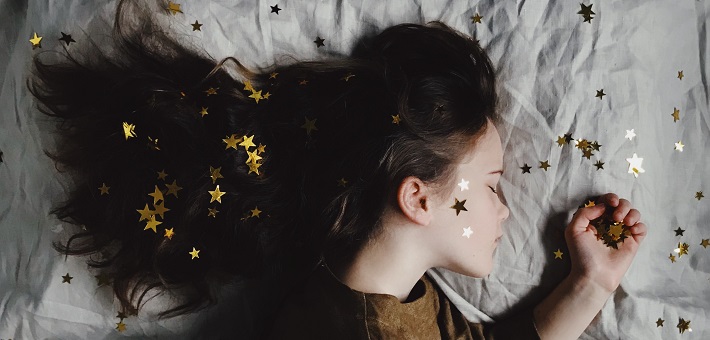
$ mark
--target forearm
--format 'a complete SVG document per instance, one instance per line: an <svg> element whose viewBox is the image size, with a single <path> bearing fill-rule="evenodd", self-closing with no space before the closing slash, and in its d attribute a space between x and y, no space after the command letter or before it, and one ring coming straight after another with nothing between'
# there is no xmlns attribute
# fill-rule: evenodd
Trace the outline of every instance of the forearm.
<svg viewBox="0 0 710 340"><path fill-rule="evenodd" d="M535 307L533 313L536 326L541 339L578 339L604 305L612 292L592 283L588 280L569 275L539 304Z"/></svg>

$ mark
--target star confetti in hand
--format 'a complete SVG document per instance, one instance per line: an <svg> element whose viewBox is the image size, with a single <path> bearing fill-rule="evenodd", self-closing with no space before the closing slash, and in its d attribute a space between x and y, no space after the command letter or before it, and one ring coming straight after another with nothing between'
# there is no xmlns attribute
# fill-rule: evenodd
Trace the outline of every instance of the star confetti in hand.
<svg viewBox="0 0 710 340"><path fill-rule="evenodd" d="M588 5L590 6L584 6L586 5L580 3L581 9L577 14L581 14L584 19L584 22L587 22L591 24L591 20L594 19L592 15L596 14L596 13L592 11L592 8L593 4Z"/></svg>
<svg viewBox="0 0 710 340"><path fill-rule="evenodd" d="M164 237L165 237L171 240L175 233L174 234L173 228L167 229L167 227L164 231Z"/></svg>
<svg viewBox="0 0 710 340"><path fill-rule="evenodd" d="M632 157L633 158L627 158L626 160L629 164L629 165L628 173L632 173L637 179L640 173L644 173L645 171L642 167L643 158L639 158L635 152Z"/></svg>
<svg viewBox="0 0 710 340"><path fill-rule="evenodd" d="M589 222L590 224L595 227L597 239L602 241L608 247L618 249L618 243L625 241L623 240L631 235L630 227L625 225L623 222L619 222L613 221L609 214L605 214Z"/></svg>
<svg viewBox="0 0 710 340"><path fill-rule="evenodd" d="M168 175L165 171L164 169L159 172L157 172L158 176L158 179L165 180Z"/></svg>
<svg viewBox="0 0 710 340"><path fill-rule="evenodd" d="M467 210L464 206L466 200L460 201L459 200L455 198L455 204L450 207L451 208L456 210L456 215L458 216L461 210L462 211L467 211Z"/></svg>
<svg viewBox="0 0 710 340"><path fill-rule="evenodd" d="M400 122L400 118L399 114L397 115L391 115L392 119L392 123L398 125Z"/></svg>

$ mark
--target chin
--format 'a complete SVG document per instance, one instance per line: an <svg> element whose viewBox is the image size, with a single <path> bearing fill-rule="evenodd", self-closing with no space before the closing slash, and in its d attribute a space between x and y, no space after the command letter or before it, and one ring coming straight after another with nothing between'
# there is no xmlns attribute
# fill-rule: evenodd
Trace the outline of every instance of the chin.
<svg viewBox="0 0 710 340"><path fill-rule="evenodd" d="M455 272L460 274L476 278L485 278L492 272L493 266L492 260L491 262L482 264L481 263L475 264L471 263L467 263L466 265L457 264L452 268L445 268Z"/></svg>

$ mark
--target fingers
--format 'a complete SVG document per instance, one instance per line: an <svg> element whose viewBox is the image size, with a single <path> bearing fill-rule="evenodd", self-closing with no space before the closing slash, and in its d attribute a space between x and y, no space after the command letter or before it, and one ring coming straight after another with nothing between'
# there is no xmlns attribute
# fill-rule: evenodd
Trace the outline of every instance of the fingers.
<svg viewBox="0 0 710 340"><path fill-rule="evenodd" d="M641 243L642 241L645 237L647 233L647 228L645 224L643 223L637 223L630 228L632 235L636 241L637 243Z"/></svg>
<svg viewBox="0 0 710 340"><path fill-rule="evenodd" d="M627 215L623 218L623 223L628 226L632 226L639 222L641 215L639 211L635 209L630 209L630 210Z"/></svg>
<svg viewBox="0 0 710 340"><path fill-rule="evenodd" d="M620 199L618 205L612 214L612 219L615 221L623 221L631 209L631 204L628 200L624 199Z"/></svg>
<svg viewBox="0 0 710 340"><path fill-rule="evenodd" d="M601 216L604 212L606 208L604 204L596 204L598 205L578 209L575 213L572 220L568 226L572 229L577 229L586 230L591 220L595 219Z"/></svg>
<svg viewBox="0 0 710 340"><path fill-rule="evenodd" d="M608 193L604 195L602 195L598 200L605 204L612 207L616 207L619 203L619 196L613 193Z"/></svg>

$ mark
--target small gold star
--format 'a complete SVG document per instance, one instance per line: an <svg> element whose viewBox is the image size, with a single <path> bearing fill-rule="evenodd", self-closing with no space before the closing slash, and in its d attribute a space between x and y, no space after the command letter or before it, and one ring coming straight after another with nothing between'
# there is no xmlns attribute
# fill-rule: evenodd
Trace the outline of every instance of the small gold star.
<svg viewBox="0 0 710 340"><path fill-rule="evenodd" d="M122 332L126 330L126 324L121 321L120 322L115 325L117 325L115 329L119 331L120 332Z"/></svg>
<svg viewBox="0 0 710 340"><path fill-rule="evenodd" d="M33 38L29 40L32 44L33 49L37 48L38 47L42 48L41 47L40 40L41 42L42 37L39 37L36 32L34 32L33 37Z"/></svg>
<svg viewBox="0 0 710 340"><path fill-rule="evenodd" d="M263 95L263 99L264 99L268 100L270 98L271 94L268 92L267 92Z"/></svg>
<svg viewBox="0 0 710 340"><path fill-rule="evenodd" d="M253 142L254 135L250 136L246 136L246 134L243 138L243 141L238 145L243 146L248 153L250 147L256 147L256 143L255 145Z"/></svg>
<svg viewBox="0 0 710 340"><path fill-rule="evenodd" d="M276 78L279 73L275 72L272 72L270 75L269 79L276 79Z"/></svg>
<svg viewBox="0 0 710 340"><path fill-rule="evenodd" d="M172 194L177 198L178 196L178 191L182 189L182 187L178 186L176 182L176 180L174 180L172 184L166 184L166 186L168 189L166 196Z"/></svg>
<svg viewBox="0 0 710 340"><path fill-rule="evenodd" d="M692 329L690 329L690 320L686 320L682 318L679 318L679 322L677 326L677 329L678 327L680 333L683 334L686 330L688 331L692 331Z"/></svg>
<svg viewBox="0 0 710 340"><path fill-rule="evenodd" d="M262 93L262 90L258 90L260 91L252 91L252 94L247 97L251 98L255 99L255 100L258 105L259 100L264 98L261 93Z"/></svg>
<svg viewBox="0 0 710 340"><path fill-rule="evenodd" d="M708 248L706 247L710 246L710 239L702 239L701 244L699 244L705 248Z"/></svg>
<svg viewBox="0 0 710 340"><path fill-rule="evenodd" d="M255 208L251 210L251 216L249 217L260 217L260 213L263 212L259 210L258 207L255 207Z"/></svg>
<svg viewBox="0 0 710 340"><path fill-rule="evenodd" d="M193 29L193 31L201 31L201 28L202 24L201 24L196 20L194 24L191 24L191 25Z"/></svg>
<svg viewBox="0 0 710 340"><path fill-rule="evenodd" d="M70 273L65 274L67 275L62 276L63 280L62 283L66 283L71 284L71 280L74 278L68 274Z"/></svg>
<svg viewBox="0 0 710 340"><path fill-rule="evenodd" d="M162 191L159 189L157 185L155 185L155 189L153 193L148 194L148 195L153 197L154 199L154 205L159 201L160 201L164 200Z"/></svg>
<svg viewBox="0 0 710 340"><path fill-rule="evenodd" d="M227 192L224 192L220 191L219 186L220 185L217 185L215 190L213 191L207 191L211 194L211 198L210 203L211 203L216 200L217 201L220 203L222 203L221 201L221 197Z"/></svg>
<svg viewBox="0 0 710 340"><path fill-rule="evenodd" d="M208 107L201 107L201 112L200 110L201 117L203 117L208 114Z"/></svg>
<svg viewBox="0 0 710 340"><path fill-rule="evenodd" d="M100 195L109 194L109 189L111 188L105 185L107 184L103 183L102 182L102 186L98 188L100 191Z"/></svg>
<svg viewBox="0 0 710 340"><path fill-rule="evenodd" d="M675 263L676 261L676 260L675 256L671 253L668 258L669 258L672 263Z"/></svg>
<svg viewBox="0 0 710 340"><path fill-rule="evenodd" d="M208 208L208 217L212 217L216 218L216 215L219 211L215 208Z"/></svg>
<svg viewBox="0 0 710 340"><path fill-rule="evenodd" d="M679 257L681 257L688 254L689 245L686 243L680 243L679 241L678 248L674 249L674 253L675 252L679 254Z"/></svg>
<svg viewBox="0 0 710 340"><path fill-rule="evenodd" d="M555 255L555 259L562 259L563 252L558 248L559 249L555 252L553 252Z"/></svg>
<svg viewBox="0 0 710 340"><path fill-rule="evenodd" d="M169 1L168 9L171 13L171 14L175 15L178 13L183 13L181 10L180 6L182 5L175 3L174 3L171 1Z"/></svg>
<svg viewBox="0 0 710 340"><path fill-rule="evenodd" d="M391 116L393 120L392 121L393 124L399 124L400 120L400 118L399 114L397 115L393 115Z"/></svg>
<svg viewBox="0 0 710 340"><path fill-rule="evenodd" d="M216 95L217 93L217 89L219 88L214 88L210 87L209 89L205 91L207 95L208 96L212 95Z"/></svg>
<svg viewBox="0 0 710 340"><path fill-rule="evenodd" d="M150 218L154 213L154 211L150 210L147 203L146 202L144 209L142 210L137 210L141 215L139 222L141 221L150 219Z"/></svg>
<svg viewBox="0 0 710 340"><path fill-rule="evenodd" d="M191 259L199 258L199 254L200 250L196 250L195 247L192 247L192 251L187 253L189 253L192 256Z"/></svg>
<svg viewBox="0 0 710 340"><path fill-rule="evenodd" d="M164 237L165 237L171 240L174 235L174 233L173 228L167 229L166 227Z"/></svg>
<svg viewBox="0 0 710 340"><path fill-rule="evenodd" d="M603 165L606 163L602 162L600 161L602 160L599 160L594 164L597 168L597 170L603 169Z"/></svg>
<svg viewBox="0 0 710 340"><path fill-rule="evenodd" d="M238 150L238 143L242 140L241 138L237 139L235 134L231 134L231 135L224 139L222 139L225 144L226 144L225 149L234 148L232 149Z"/></svg>
<svg viewBox="0 0 710 340"><path fill-rule="evenodd" d="M260 144L259 145L256 150L257 150L257 153L261 154L261 153L265 152L265 147L267 146Z"/></svg>
<svg viewBox="0 0 710 340"><path fill-rule="evenodd" d="M557 140L557 143L559 147L563 147L563 145L567 143L565 137L563 136L559 136Z"/></svg>
<svg viewBox="0 0 710 340"><path fill-rule="evenodd" d="M702 191L698 191L700 192L696 192L695 197L697 200L701 200L704 196Z"/></svg>
<svg viewBox="0 0 710 340"><path fill-rule="evenodd" d="M151 215L145 227L144 226L144 230L146 230L150 229L154 231L154 233L157 233L157 228L156 230L157 225L164 223L160 221L157 221L155 215Z"/></svg>
<svg viewBox="0 0 710 340"><path fill-rule="evenodd" d="M548 162L548 160L544 161L540 161L540 164L539 168L541 168L545 170L546 172L548 168L551 167Z"/></svg>
<svg viewBox="0 0 710 340"><path fill-rule="evenodd" d="M681 71L678 71L678 76L677 76L679 80L682 80L683 76L684 77L682 69Z"/></svg>
<svg viewBox="0 0 710 340"><path fill-rule="evenodd" d="M133 124L128 124L127 122L123 122L123 129L126 141L127 139L131 137L135 137L137 136L134 130L135 129L135 125Z"/></svg>
<svg viewBox="0 0 710 340"><path fill-rule="evenodd" d="M606 95L603 91L603 89L595 91L597 92L597 93L595 97L599 98L600 100L602 99L604 95Z"/></svg>
<svg viewBox="0 0 710 340"><path fill-rule="evenodd" d="M249 170L248 174L250 174L253 172L257 174L255 175L259 175L259 173L258 168L263 164L257 163L249 163L248 166L249 166Z"/></svg>
<svg viewBox="0 0 710 340"><path fill-rule="evenodd" d="M479 15L479 13L476 13L475 15L471 17L472 21L472 23L481 23L482 16Z"/></svg>
<svg viewBox="0 0 710 340"><path fill-rule="evenodd" d="M657 327L663 327L663 324L664 320L660 318L658 318L658 320L656 322Z"/></svg>
<svg viewBox="0 0 710 340"><path fill-rule="evenodd" d="M308 117L304 117L305 121L305 123L300 127L306 129L307 135L311 135L311 131L316 131L318 130L315 124L317 120L317 118L312 120L309 120Z"/></svg>
<svg viewBox="0 0 710 340"><path fill-rule="evenodd" d="M155 204L155 214L160 215L161 218L164 218L164 213L171 210L172 209L169 209L164 206L165 202L164 201L158 204Z"/></svg>
<svg viewBox="0 0 710 340"><path fill-rule="evenodd" d="M460 201L459 200L455 198L455 203L454 205L449 208L451 208L456 210L456 215L458 216L461 210L462 211L467 211L467 210L464 206L466 200Z"/></svg>
<svg viewBox="0 0 710 340"><path fill-rule="evenodd" d="M345 178L342 178L337 181L338 182L338 186L346 187L347 183L347 179L346 181Z"/></svg>
<svg viewBox="0 0 710 340"><path fill-rule="evenodd" d="M165 173L164 169L159 172L157 172L158 176L158 180L159 179L165 180L168 174L166 173Z"/></svg>
<svg viewBox="0 0 710 340"><path fill-rule="evenodd" d="M591 150L590 149L586 149L584 150L583 151L583 157L588 158L586 159L590 159L593 154Z"/></svg>
<svg viewBox="0 0 710 340"><path fill-rule="evenodd" d="M672 114L674 121L675 122L676 122L680 119L679 115L680 111L676 108L674 106L674 112Z"/></svg>
<svg viewBox="0 0 710 340"><path fill-rule="evenodd" d="M591 200L589 200L588 203L585 204L584 207L593 207L595 206L595 202Z"/></svg>
<svg viewBox="0 0 710 340"><path fill-rule="evenodd" d="M682 152L684 147L684 143L683 145L682 141L678 141L677 143L674 143L675 145L674 149L680 151L678 152Z"/></svg>

